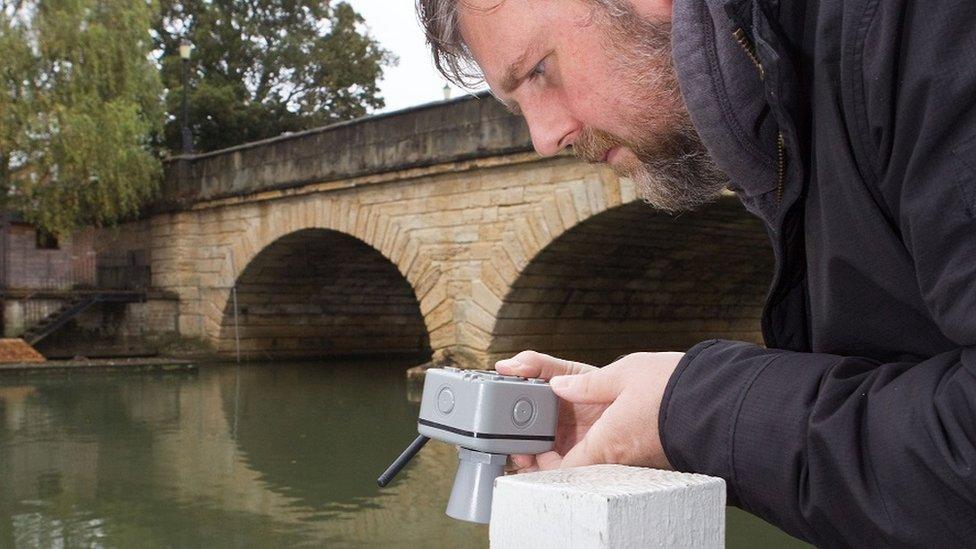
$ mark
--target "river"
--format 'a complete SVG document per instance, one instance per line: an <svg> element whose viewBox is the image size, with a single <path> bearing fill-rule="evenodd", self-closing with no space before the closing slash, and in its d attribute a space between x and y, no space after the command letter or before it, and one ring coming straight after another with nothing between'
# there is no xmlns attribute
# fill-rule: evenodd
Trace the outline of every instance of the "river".
<svg viewBox="0 0 976 549"><path fill-rule="evenodd" d="M403 362L326 362L235 365L202 365L197 373L152 375L79 373L68 376L0 376L0 547L32 548L69 547L209 548L240 547L487 547L487 527L450 520L443 514L457 461L453 447L432 441L395 482L381 490L374 479L416 434L417 404L408 402ZM728 547L804 547L760 520L735 509L728 510Z"/></svg>

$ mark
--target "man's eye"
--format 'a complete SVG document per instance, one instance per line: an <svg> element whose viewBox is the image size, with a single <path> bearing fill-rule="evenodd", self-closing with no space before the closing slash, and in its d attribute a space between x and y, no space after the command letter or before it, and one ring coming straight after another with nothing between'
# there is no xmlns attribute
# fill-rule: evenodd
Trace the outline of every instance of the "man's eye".
<svg viewBox="0 0 976 549"><path fill-rule="evenodd" d="M534 78L540 76L545 75L545 60L542 60L534 67L530 73L530 78Z"/></svg>

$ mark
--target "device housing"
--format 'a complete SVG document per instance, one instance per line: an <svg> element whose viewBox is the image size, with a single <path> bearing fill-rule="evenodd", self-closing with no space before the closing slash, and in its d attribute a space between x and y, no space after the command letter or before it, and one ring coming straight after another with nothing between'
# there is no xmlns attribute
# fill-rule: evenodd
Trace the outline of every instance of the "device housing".
<svg viewBox="0 0 976 549"><path fill-rule="evenodd" d="M461 369L449 367L427 369L418 422L418 432L422 435L476 451L501 454L536 454L552 450L554 443L557 418L557 399L546 381L499 374L491 371Z"/></svg>

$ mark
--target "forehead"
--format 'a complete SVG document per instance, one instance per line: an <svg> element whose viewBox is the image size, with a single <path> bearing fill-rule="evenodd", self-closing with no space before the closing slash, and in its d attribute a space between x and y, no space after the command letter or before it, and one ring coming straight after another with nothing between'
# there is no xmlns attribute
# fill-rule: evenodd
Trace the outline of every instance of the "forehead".
<svg viewBox="0 0 976 549"><path fill-rule="evenodd" d="M495 89L504 78L508 67L522 58L526 63L535 63L531 56L536 55L552 41L553 33L560 31L561 22L566 16L567 9L577 1L529 0L459 0L459 23L462 36L490 86Z"/></svg>

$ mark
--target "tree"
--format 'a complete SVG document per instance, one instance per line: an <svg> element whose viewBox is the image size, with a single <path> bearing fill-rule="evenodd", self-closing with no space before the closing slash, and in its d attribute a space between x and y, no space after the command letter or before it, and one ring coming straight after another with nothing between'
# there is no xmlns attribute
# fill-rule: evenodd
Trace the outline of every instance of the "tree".
<svg viewBox="0 0 976 549"><path fill-rule="evenodd" d="M18 212L41 230L62 235L84 225L109 225L135 212L157 189L161 171L159 161L150 150L150 139L162 128L162 90L158 71L149 56L152 46L150 30L155 6L128 0L0 0L0 209Z"/></svg>
<svg viewBox="0 0 976 549"><path fill-rule="evenodd" d="M396 62L396 58L361 30L363 20L347 2L333 4L324 0L162 0L160 16L155 25L156 47L161 53L162 78L168 91L167 102L169 113L165 131L165 144L172 152L181 150L180 104L182 89L178 48L182 39L188 39L194 48L190 63L189 119L197 150L208 151L357 117L384 104L376 86L384 67Z"/></svg>

